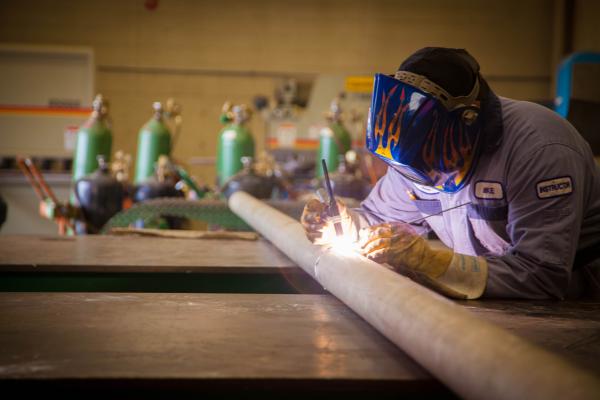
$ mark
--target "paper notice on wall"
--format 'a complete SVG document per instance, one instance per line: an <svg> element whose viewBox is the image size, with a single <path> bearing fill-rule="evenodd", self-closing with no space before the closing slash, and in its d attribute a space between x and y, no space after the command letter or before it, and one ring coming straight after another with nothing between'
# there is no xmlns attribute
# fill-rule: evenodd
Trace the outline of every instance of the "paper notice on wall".
<svg viewBox="0 0 600 400"><path fill-rule="evenodd" d="M297 137L297 128L296 124L287 122L286 123L282 123L278 125L276 132L277 141L280 148L293 148Z"/></svg>
<svg viewBox="0 0 600 400"><path fill-rule="evenodd" d="M77 126L66 126L64 132L64 149L68 151L74 151L76 143L77 135L78 130L79 132L79 127Z"/></svg>

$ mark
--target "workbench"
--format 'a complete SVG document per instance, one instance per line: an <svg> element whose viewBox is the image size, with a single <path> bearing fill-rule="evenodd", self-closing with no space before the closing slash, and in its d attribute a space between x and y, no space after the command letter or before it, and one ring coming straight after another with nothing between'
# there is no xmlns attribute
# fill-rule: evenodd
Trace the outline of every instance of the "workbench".
<svg viewBox="0 0 600 400"><path fill-rule="evenodd" d="M49 235L0 235L0 291L117 291L140 292L224 292L247 293L320 293L324 292L313 279L267 241L260 239L255 241L212 239L202 240L128 236L96 235L69 237Z"/></svg>
<svg viewBox="0 0 600 400"><path fill-rule="evenodd" d="M445 388L350 310L331 296L317 295L91 293L0 293L0 378L12 378L12 383L26 390L36 384L41 387L66 386L76 381L82 391L102 390L103 385L148 391L167 389L176 393L182 389L186 391L229 393L258 390L280 394L323 390L341 392L354 391L373 392L384 389L402 393L446 393Z"/></svg>
<svg viewBox="0 0 600 400"><path fill-rule="evenodd" d="M261 394L268 397L374 395L381 397L411 394L453 397L451 392L343 304L310 281L309 277L266 241L191 240L136 237L88 236L72 238L0 236L0 283L0 314L0 386L17 388L25 393L62 388L72 395L103 395L212 394L225 395ZM475 314L568 359L600 376L600 303L480 300L457 302ZM215 289L197 282L185 286L184 281L210 281L214 275L224 277ZM145 286L134 283L145 276L152 276L151 293L139 293ZM130 277L123 282L110 284L95 281L105 276L118 281L123 274ZM76 277L73 291L60 280L60 276ZM167 275L175 278L162 292L160 282ZM260 283L277 276L277 285ZM52 292L35 290L58 284ZM283 285L295 276L298 281ZM87 291L83 282L92 281Z"/></svg>

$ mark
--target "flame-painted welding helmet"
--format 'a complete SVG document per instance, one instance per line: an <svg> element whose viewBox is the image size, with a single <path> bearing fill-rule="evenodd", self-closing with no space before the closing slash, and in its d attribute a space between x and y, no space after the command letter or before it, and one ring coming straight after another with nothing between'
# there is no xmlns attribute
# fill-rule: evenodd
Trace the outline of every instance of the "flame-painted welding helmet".
<svg viewBox="0 0 600 400"><path fill-rule="evenodd" d="M367 149L380 158L407 178L419 184L433 187L442 192L453 193L459 191L467 182L477 162L481 138L481 122L478 98L480 85L477 77L470 93L465 96L452 96L444 89L424 76L406 71L400 70L393 76L377 74L375 78L367 129Z"/></svg>

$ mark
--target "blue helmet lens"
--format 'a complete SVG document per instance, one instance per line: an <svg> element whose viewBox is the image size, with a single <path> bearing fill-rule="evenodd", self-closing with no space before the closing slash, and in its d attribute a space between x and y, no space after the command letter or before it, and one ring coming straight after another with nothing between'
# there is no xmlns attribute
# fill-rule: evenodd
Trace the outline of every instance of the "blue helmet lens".
<svg viewBox="0 0 600 400"><path fill-rule="evenodd" d="M469 119L469 114L479 111L472 106L463 106L449 111L437 97L409 84L383 74L376 74L374 82L374 87L367 127L367 149L387 163L407 178L419 184L431 186L442 192L454 193L461 189L467 182L477 161L478 145L480 139L481 125L479 118Z"/></svg>

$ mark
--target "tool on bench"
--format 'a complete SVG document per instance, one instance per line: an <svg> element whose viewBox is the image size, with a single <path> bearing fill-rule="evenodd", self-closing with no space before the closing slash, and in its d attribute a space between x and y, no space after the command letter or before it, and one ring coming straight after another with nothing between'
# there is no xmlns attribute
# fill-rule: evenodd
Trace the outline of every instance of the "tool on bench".
<svg viewBox="0 0 600 400"><path fill-rule="evenodd" d="M27 179L37 195L40 201L39 207L39 211L41 215L49 219L55 220L58 225L59 234L63 235L67 233L67 228L73 231L73 226L69 220L76 217L79 210L67 203L63 203L59 202L54 193L48 185L41 173L30 158L17 157L17 164Z"/></svg>

